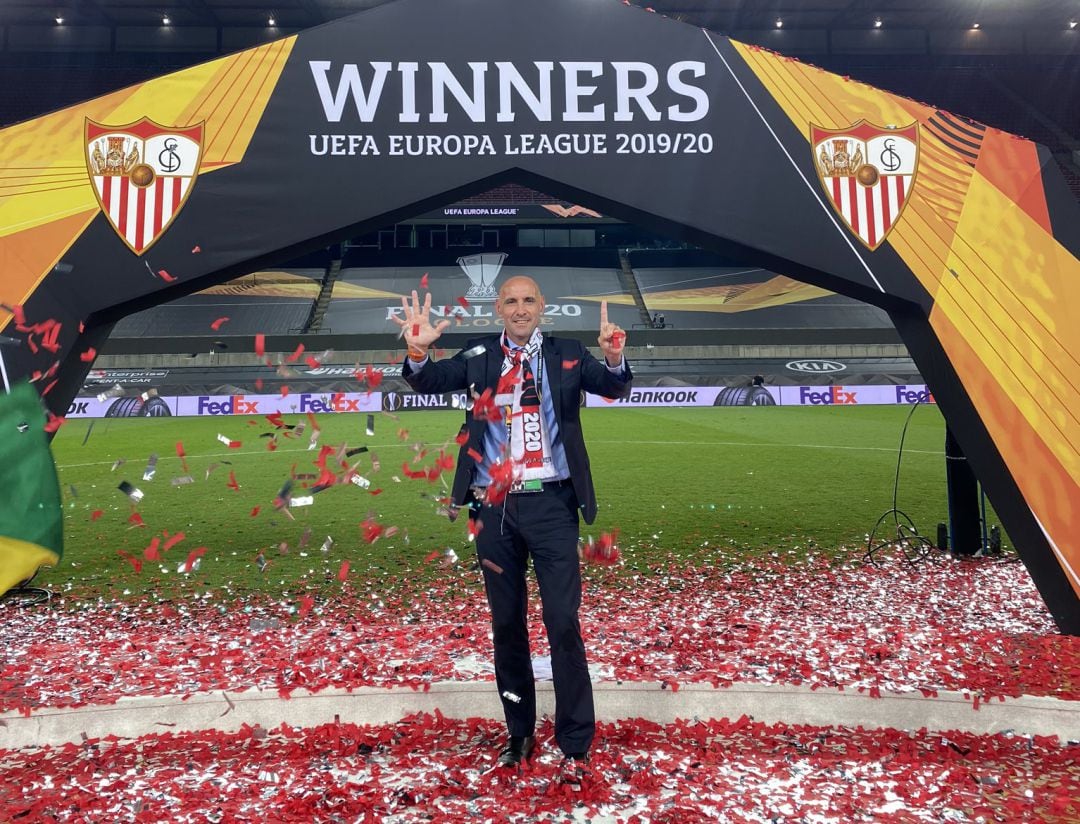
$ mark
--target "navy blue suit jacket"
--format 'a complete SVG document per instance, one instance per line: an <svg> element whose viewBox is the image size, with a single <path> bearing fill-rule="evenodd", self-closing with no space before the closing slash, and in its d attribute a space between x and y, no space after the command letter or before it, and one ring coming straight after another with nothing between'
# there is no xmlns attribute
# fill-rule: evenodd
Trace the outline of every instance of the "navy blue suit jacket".
<svg viewBox="0 0 1080 824"><path fill-rule="evenodd" d="M555 338L545 335L541 350L547 372L547 390L550 394L573 486L583 518L589 525L595 520L597 507L589 460L580 424L581 390L613 399L627 397L631 389L632 376L627 362L623 375L617 376L591 354L580 341ZM467 341L464 349L451 358L439 361L432 359L418 371L414 371L408 358L403 368L403 377L416 392L428 394L466 390L472 387L478 395L490 388L494 393L504 359L498 334ZM468 439L460 448L451 499L459 506L464 505L475 475L476 460L469 454L470 449L483 456L484 436L488 421L475 418L469 409L465 417ZM463 353L477 346L485 347L485 353L466 359Z"/></svg>

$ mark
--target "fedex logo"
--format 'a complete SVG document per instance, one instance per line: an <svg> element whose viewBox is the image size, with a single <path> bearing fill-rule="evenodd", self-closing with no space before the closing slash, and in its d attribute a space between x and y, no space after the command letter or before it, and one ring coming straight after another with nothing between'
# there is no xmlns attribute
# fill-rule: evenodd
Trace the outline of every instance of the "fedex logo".
<svg viewBox="0 0 1080 824"><path fill-rule="evenodd" d="M848 390L841 386L824 387L820 390L810 387L802 386L800 390L800 405L830 405L857 404L856 391Z"/></svg>
<svg viewBox="0 0 1080 824"><path fill-rule="evenodd" d="M930 403L936 403L934 397L925 386L908 388L906 385L899 385L895 387L896 403L901 404Z"/></svg>
<svg viewBox="0 0 1080 824"><path fill-rule="evenodd" d="M199 396L198 400L197 411L199 415L235 415L258 414L258 400L246 400L244 395L229 396L223 401L215 400L213 396Z"/></svg>
<svg viewBox="0 0 1080 824"><path fill-rule="evenodd" d="M299 397L299 412L325 413L340 412L359 412L360 397L348 398L342 393L336 393L330 396L318 396L303 392Z"/></svg>

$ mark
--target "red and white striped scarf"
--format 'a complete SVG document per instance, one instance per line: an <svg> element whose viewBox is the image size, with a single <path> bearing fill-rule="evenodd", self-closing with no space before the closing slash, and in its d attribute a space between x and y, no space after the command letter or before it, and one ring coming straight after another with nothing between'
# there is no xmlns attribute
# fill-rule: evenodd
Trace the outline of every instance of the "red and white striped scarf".
<svg viewBox="0 0 1080 824"><path fill-rule="evenodd" d="M501 342L504 357L494 403L507 408L506 418L510 451L515 471L515 480L549 479L553 474L550 440L544 421L536 379L531 362L540 353L543 334L536 328L526 345L519 349L510 349L505 333Z"/></svg>

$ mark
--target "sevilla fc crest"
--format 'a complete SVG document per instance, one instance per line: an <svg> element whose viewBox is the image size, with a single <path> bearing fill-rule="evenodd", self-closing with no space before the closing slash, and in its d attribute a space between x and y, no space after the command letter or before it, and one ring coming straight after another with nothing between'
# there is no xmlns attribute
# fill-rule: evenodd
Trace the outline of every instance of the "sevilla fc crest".
<svg viewBox="0 0 1080 824"><path fill-rule="evenodd" d="M811 124L811 140L815 165L825 191L833 206L853 233L871 250L875 250L883 241L906 207L915 179L919 156L918 123L913 123L903 128L883 128L862 120L847 128L835 130L824 129Z"/></svg>
<svg viewBox="0 0 1080 824"><path fill-rule="evenodd" d="M102 210L120 237L137 255L141 255L161 237L186 202L199 171L202 150L203 124L182 128L166 127L144 118L134 123L122 126L112 126L86 121L86 158L89 175Z"/></svg>

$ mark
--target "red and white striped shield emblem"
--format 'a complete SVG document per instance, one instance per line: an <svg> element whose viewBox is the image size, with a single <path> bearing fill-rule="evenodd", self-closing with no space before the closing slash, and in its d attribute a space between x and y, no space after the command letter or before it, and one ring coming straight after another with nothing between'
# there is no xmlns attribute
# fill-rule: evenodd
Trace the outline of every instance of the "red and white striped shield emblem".
<svg viewBox="0 0 1080 824"><path fill-rule="evenodd" d="M918 122L902 128L883 128L862 120L844 129L830 130L811 124L811 140L815 166L824 189L833 206L853 233L871 250L875 250L883 241L906 207L915 180L919 154Z"/></svg>
<svg viewBox="0 0 1080 824"><path fill-rule="evenodd" d="M202 150L203 124L182 128L170 128L143 118L137 122L122 126L110 126L87 120L85 133L87 166L96 196L106 217L124 242L139 256L160 238L186 202L199 171Z"/></svg>

